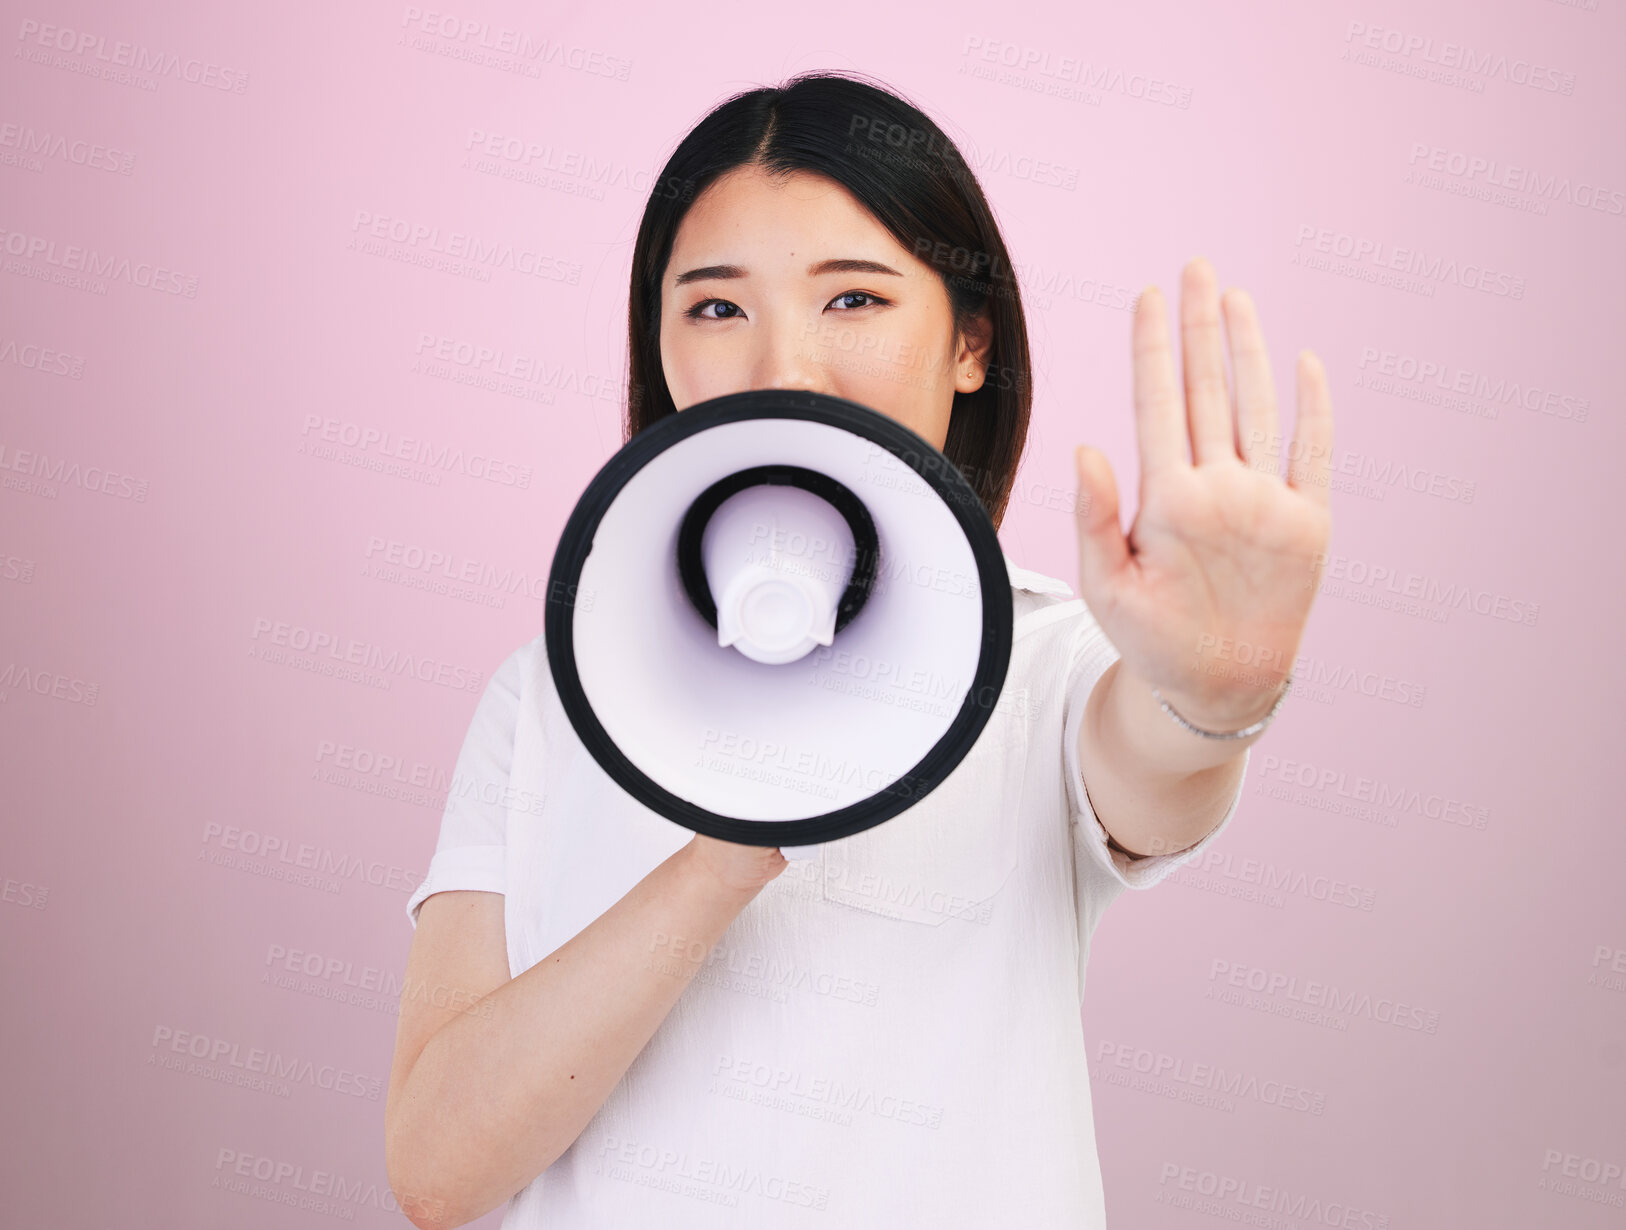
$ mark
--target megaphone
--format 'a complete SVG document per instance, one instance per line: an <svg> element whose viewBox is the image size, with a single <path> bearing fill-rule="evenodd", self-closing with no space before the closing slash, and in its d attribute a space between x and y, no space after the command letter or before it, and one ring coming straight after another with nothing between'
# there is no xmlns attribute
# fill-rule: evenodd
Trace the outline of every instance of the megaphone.
<svg viewBox="0 0 1626 1230"><path fill-rule="evenodd" d="M876 826L926 798L965 757L988 722L1007 676L1014 618L1010 582L994 527L970 483L940 450L901 423L849 399L802 391L759 390L720 396L659 419L622 446L593 477L565 523L551 567L543 634L560 704L586 749L614 782L657 814L703 835L804 856L820 844Z"/></svg>

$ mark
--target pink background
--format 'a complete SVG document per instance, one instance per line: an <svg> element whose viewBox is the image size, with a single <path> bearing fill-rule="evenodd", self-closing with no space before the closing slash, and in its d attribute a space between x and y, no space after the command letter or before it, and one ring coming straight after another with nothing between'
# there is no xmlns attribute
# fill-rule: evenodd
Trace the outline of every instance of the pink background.
<svg viewBox="0 0 1626 1230"><path fill-rule="evenodd" d="M587 480L617 447L630 249L650 177L691 124L730 93L814 67L855 68L886 80L937 118L978 170L1025 280L1037 389L1032 439L1001 539L1016 562L1076 584L1071 445L1105 449L1131 516L1137 496L1128 340L1134 296L1200 253L1258 301L1290 425L1294 352L1311 346L1328 366L1337 416L1332 557L1303 648L1295 694L1255 751L1242 810L1211 861L1114 905L1096 935L1086 1012L1108 1210L1121 1227L1197 1227L1246 1215L1226 1184L1279 1187L1359 1226L1618 1227L1626 1216L1626 919L1620 876L1626 833L1606 775L1620 730L1619 363L1626 196L1619 4L1508 3L1005 6L942 4L906 16L846 2L769 18L758 9L590 6L565 14L483 0L450 16L524 34L542 54L496 66L469 58L483 36L436 37L410 6L6 5L0 28L0 750L7 787L0 881L8 1129L0 1163L8 1224L89 1227L402 1224L386 1189L381 1116L410 931L402 907L432 853L447 779L483 682L508 652L541 631L543 586L559 528ZM356 682L271 660L277 623L441 664L446 683L401 674ZM476 278L417 264L430 245L369 240L366 216L472 235L540 258L542 277L486 265ZM392 473L380 448L322 440L325 423L498 458L498 481L423 464ZM447 588L441 569L383 566L391 549L510 570L530 585ZM530 358L534 380L421 361L444 339ZM317 849L330 868L305 881L227 848L235 841ZM328 1210L304 1207L292 1169L334 1171L355 1193ZM235 1083L256 1047L312 1072L266 1090ZM539 159L470 166L472 132L544 147ZM1333 984L1357 1006L1316 1020L1303 1011L1306 983ZM70 246L128 262L129 275L73 274ZM196 73L117 70L116 43ZM1489 66L1449 76L1442 44L1465 46ZM1425 254L1421 273L1380 278L1396 248ZM1454 403L1414 363L1468 387ZM1239 980L1295 980L1298 991L1234 988ZM1450 269L1493 270L1479 291ZM1242 1082L1214 1090L1203 1064Z"/></svg>

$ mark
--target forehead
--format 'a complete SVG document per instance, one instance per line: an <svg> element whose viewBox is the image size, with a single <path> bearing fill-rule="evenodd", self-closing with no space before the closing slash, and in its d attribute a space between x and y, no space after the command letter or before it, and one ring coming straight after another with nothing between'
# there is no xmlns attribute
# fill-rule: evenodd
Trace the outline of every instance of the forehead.
<svg viewBox="0 0 1626 1230"><path fill-rule="evenodd" d="M809 263L826 255L902 259L909 254L880 223L843 185L824 175L802 170L775 177L755 167L739 167L718 179L693 203L680 225L673 247L673 270L680 254L696 263L729 260L745 264L747 256L759 265Z"/></svg>

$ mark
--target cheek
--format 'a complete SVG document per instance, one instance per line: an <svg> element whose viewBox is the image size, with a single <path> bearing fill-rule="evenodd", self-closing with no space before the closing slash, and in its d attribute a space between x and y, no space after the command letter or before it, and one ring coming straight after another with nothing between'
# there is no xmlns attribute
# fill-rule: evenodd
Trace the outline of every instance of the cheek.
<svg viewBox="0 0 1626 1230"><path fill-rule="evenodd" d="M952 390L950 386L924 388L880 376L870 375L836 381L839 394L897 421L941 450L946 441L952 406Z"/></svg>
<svg viewBox="0 0 1626 1230"><path fill-rule="evenodd" d="M715 397L744 390L750 386L750 368L747 355L719 340L696 337L698 330L687 333L680 327L669 337L663 337L662 368L668 391L679 410Z"/></svg>
<svg viewBox="0 0 1626 1230"><path fill-rule="evenodd" d="M910 404L932 401L953 384L944 380L946 362L940 346L922 331L905 322L879 320L824 324L809 340L808 353L827 366L834 377L857 386L894 390L890 399Z"/></svg>
<svg viewBox="0 0 1626 1230"><path fill-rule="evenodd" d="M680 389L687 388L695 363L690 348L686 346L678 330L667 331L663 328L660 350L662 368L668 387L676 397Z"/></svg>

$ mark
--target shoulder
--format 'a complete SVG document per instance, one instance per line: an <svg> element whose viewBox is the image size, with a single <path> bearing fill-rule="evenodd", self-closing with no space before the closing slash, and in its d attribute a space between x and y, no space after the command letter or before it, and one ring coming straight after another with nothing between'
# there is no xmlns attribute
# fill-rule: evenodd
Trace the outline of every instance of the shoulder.
<svg viewBox="0 0 1626 1230"><path fill-rule="evenodd" d="M548 668L544 633L539 632L531 639L512 649L501 661L493 672L494 677L503 677L522 689L538 676L538 672L546 676L549 672Z"/></svg>
<svg viewBox="0 0 1626 1230"><path fill-rule="evenodd" d="M1011 584L1014 622L1013 639L1019 640L1047 629L1047 638L1078 631L1082 623L1094 623L1085 604L1065 581L1018 565L1006 554L1005 561Z"/></svg>
<svg viewBox="0 0 1626 1230"><path fill-rule="evenodd" d="M1086 688L1119 656L1083 598L1076 595L1065 581L1016 565L1006 556L1013 592L1013 671L1082 680L1079 685Z"/></svg>
<svg viewBox="0 0 1626 1230"><path fill-rule="evenodd" d="M1058 601L1073 597L1073 589L1064 581L1018 565L1008 554L1001 552L1013 591L1016 595L1029 594L1037 598L1048 597Z"/></svg>
<svg viewBox="0 0 1626 1230"><path fill-rule="evenodd" d="M474 674L466 686L479 693L475 723L494 738L510 738L519 712L535 701L540 689L551 688L551 673L547 663L543 636L539 634L505 653L500 659L494 655L486 660L489 668L484 677Z"/></svg>

